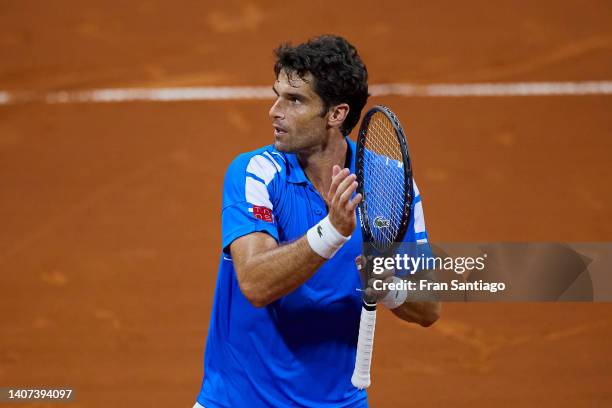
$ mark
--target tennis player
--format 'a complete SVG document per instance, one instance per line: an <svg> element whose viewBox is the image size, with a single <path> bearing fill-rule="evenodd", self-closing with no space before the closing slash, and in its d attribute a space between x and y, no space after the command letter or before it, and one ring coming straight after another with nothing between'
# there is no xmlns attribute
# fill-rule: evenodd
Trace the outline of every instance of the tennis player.
<svg viewBox="0 0 612 408"><path fill-rule="evenodd" d="M362 286L355 262L361 251L362 240L360 229L356 227L356 208L362 197L355 193L355 144L347 137L359 119L368 97L367 70L355 48L343 38L336 36L320 36L297 46L281 45L276 51L274 91L277 97L269 112L274 136L274 144L238 156L229 166L224 181L222 217L222 252L204 360L204 379L195 407L215 408L324 407L368 407L367 395L350 384L354 367L362 296L357 289ZM433 302L409 302L390 305L399 318L425 326L431 325L438 317L438 305ZM422 204L415 185L416 197L406 241L427 243Z"/></svg>

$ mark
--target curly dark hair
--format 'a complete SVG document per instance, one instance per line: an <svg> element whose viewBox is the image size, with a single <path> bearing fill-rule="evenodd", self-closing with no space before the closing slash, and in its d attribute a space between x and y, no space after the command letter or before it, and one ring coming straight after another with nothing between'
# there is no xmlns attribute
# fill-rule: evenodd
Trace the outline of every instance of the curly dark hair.
<svg viewBox="0 0 612 408"><path fill-rule="evenodd" d="M325 115L331 106L343 103L349 104L349 112L341 128L343 134L348 135L359 120L361 112L367 101L368 96L367 69L360 57L355 47L342 37L333 35L325 35L313 38L302 44L295 46L288 44L282 44L275 51L276 61L274 67L274 71L277 77L283 68L288 74L296 73L303 80L309 72L314 79L313 89L320 96L324 103L324 109L321 116Z"/></svg>

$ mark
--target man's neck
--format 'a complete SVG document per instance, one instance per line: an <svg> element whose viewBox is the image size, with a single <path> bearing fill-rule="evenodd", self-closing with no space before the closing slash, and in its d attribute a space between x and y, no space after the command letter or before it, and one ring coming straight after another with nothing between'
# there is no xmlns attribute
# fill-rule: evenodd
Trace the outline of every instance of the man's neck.
<svg viewBox="0 0 612 408"><path fill-rule="evenodd" d="M312 152L304 153L298 153L297 156L301 166L305 174L318 192L320 193L322 197L326 198L331 184L333 166L337 165L344 169L348 148L348 143L341 134L330 136L328 143L320 149Z"/></svg>

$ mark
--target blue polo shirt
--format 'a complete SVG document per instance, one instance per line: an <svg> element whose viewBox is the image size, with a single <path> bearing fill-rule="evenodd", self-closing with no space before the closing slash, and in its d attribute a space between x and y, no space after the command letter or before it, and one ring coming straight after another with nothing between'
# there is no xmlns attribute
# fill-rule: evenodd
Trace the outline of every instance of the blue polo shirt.
<svg viewBox="0 0 612 408"><path fill-rule="evenodd" d="M326 204L305 175L295 155L279 152L271 145L239 156L230 164L224 183L222 218L222 235L223 245L204 361L204 378L197 401L206 408L229 407L235 408L308 407L360 408L368 406L366 393L355 388L350 381L354 366L361 308L360 277L353 260L361 253L362 236L359 226L355 229L351 239L306 282L291 293L262 308L254 308L240 291L229 248L234 239L255 232L264 232L275 238L280 244L296 240L327 215ZM415 185L415 199L406 242L427 242L421 200ZM348 144L347 159L351 172L355 172L355 143L346 138Z"/></svg>

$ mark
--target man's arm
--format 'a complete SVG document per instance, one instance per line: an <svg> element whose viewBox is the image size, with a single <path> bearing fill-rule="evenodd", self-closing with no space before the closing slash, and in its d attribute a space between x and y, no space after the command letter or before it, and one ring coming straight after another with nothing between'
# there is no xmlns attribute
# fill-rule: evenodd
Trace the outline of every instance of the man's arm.
<svg viewBox="0 0 612 408"><path fill-rule="evenodd" d="M262 307L294 290L310 278L326 259L315 253L304 236L290 244L279 246L274 238L265 233L253 233L242 237L233 242L230 248L241 290L245 297L256 307Z"/></svg>
<svg viewBox="0 0 612 408"><path fill-rule="evenodd" d="M418 324L424 327L428 327L437 321L440 315L441 303L437 301L430 301L412 300L408 299L398 307L390 309L396 316L405 321ZM394 270L386 270L374 278L370 278L365 290L367 295L379 302L387 296L389 291L385 289L376 290L374 284L375 280L380 280L387 283L393 282ZM362 256L358 256L355 260L356 267L362 274L365 279L364 260Z"/></svg>
<svg viewBox="0 0 612 408"><path fill-rule="evenodd" d="M441 303L437 301L434 293L420 291L412 293L408 292L407 300L398 307L391 310L396 316L406 321L416 323L424 327L429 327L439 318L441 307ZM435 281L435 272L431 270L422 270L406 279L415 281L424 279L430 281Z"/></svg>
<svg viewBox="0 0 612 408"><path fill-rule="evenodd" d="M424 327L429 327L439 319L441 307L441 303L432 301L416 301L412 302L408 300L397 308L390 310L398 317L406 321L416 323Z"/></svg>
<svg viewBox="0 0 612 408"><path fill-rule="evenodd" d="M230 249L241 290L245 297L256 307L262 307L293 291L311 277L326 260L313 250L306 236L299 239L289 244L279 246L274 238L265 233L252 233L237 239L230 245ZM361 200L361 195L357 194L352 200L350 199L357 186L354 175L350 174L348 169L340 170L339 166L334 166L332 173L332 182L326 199L329 209L329 220L338 233L344 236L350 236L356 225L355 209Z"/></svg>

